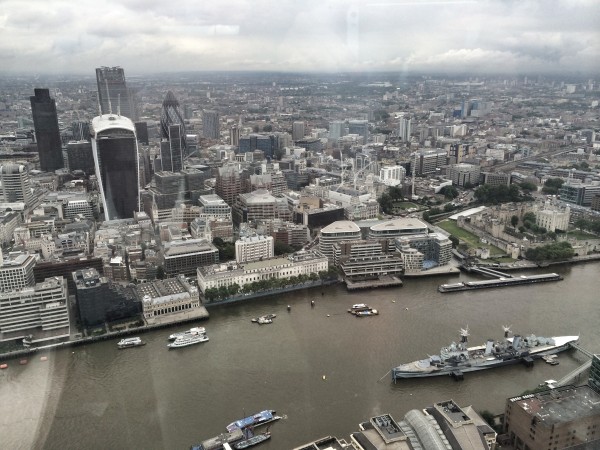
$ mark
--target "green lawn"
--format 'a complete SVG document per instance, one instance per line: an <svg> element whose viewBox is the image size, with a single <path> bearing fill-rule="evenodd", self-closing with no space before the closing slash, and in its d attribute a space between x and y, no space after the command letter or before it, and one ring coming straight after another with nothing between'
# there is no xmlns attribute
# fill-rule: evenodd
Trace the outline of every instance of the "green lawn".
<svg viewBox="0 0 600 450"><path fill-rule="evenodd" d="M412 208L418 209L421 207L420 206L414 203L410 202L396 202L398 203L394 203L393 206L395 208L406 210Z"/></svg>
<svg viewBox="0 0 600 450"><path fill-rule="evenodd" d="M451 220L445 220L436 224L436 225L455 236L472 248L490 248L490 256L499 255L505 255L504 251L497 247L489 244L484 244L480 241L479 237L468 231L458 227L455 221Z"/></svg>
<svg viewBox="0 0 600 450"><path fill-rule="evenodd" d="M600 239L600 237L596 235L585 232L577 229L578 230L572 230L567 233L569 238L574 238L578 240L583 240Z"/></svg>

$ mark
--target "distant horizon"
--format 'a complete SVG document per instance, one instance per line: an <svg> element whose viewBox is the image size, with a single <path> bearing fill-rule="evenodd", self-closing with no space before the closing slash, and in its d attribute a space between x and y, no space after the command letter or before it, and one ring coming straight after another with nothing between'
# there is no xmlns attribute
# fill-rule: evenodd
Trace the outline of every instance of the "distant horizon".
<svg viewBox="0 0 600 450"><path fill-rule="evenodd" d="M116 65L107 67L120 67L124 69L127 81L147 77L164 77L202 75L224 75L251 76L256 75L295 76L356 77L370 78L383 77L393 77L410 79L428 77L435 79L447 78L452 79L495 79L499 78L516 79L527 77L532 77L529 81L533 82L538 77L553 79L563 77L581 79L588 79L600 76L600 71L596 72L569 71L555 72L472 72L450 71L396 71L392 70L352 71L351 70L335 72L320 71L276 70L189 70L154 72L137 72L129 71L127 66ZM98 65L90 72L77 71L69 72L58 71L54 72L22 72L0 71L0 78L48 78L73 77L96 81L95 69Z"/></svg>

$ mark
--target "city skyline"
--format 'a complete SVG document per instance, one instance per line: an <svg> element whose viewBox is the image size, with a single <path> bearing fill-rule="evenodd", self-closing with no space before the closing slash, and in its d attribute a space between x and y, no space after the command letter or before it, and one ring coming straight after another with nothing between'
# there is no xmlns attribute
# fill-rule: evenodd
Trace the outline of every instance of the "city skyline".
<svg viewBox="0 0 600 450"><path fill-rule="evenodd" d="M6 0L0 19L0 55L5 73L90 73L100 65L127 67L129 76L148 73L191 71L297 71L320 72L363 71L508 73L594 73L600 68L600 39L596 24L600 14L600 5L592 0L541 2L533 1L511 2L467 0L409 1L306 1L299 10L294 3L264 1L259 3L231 0L217 5L187 1L171 4L155 1L128 0L120 2L110 1L99 14L97 3L81 1L76 10L63 1L17 3L13 0Z"/></svg>

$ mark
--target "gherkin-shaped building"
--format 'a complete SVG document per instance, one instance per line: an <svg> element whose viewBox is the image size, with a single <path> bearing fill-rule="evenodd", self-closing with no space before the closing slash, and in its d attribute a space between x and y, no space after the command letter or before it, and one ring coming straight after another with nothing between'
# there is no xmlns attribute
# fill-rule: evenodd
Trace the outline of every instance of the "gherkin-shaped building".
<svg viewBox="0 0 600 450"><path fill-rule="evenodd" d="M161 130L161 138L169 140L169 127L172 125L180 125L181 147L184 155L187 155L186 140L186 130L183 118L179 110L180 104L171 91L168 91L162 105L161 118L160 122Z"/></svg>

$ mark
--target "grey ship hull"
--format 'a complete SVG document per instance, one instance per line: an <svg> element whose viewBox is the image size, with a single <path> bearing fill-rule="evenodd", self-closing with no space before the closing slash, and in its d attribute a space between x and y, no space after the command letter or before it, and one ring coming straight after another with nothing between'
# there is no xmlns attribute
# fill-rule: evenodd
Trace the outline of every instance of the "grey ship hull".
<svg viewBox="0 0 600 450"><path fill-rule="evenodd" d="M505 359L490 358L476 359L471 359L455 364L445 364L440 367L431 367L423 369L418 368L419 361L415 361L411 363L405 364L392 368L391 372L393 381L400 379L433 377L445 375L450 376L456 373L465 373L479 371L503 366L512 365L523 362L525 358L539 359L543 356L554 354L564 351L570 348L570 344L577 341L578 336L569 336L567 337L554 338L563 340L559 345L534 348L529 351L513 357Z"/></svg>

